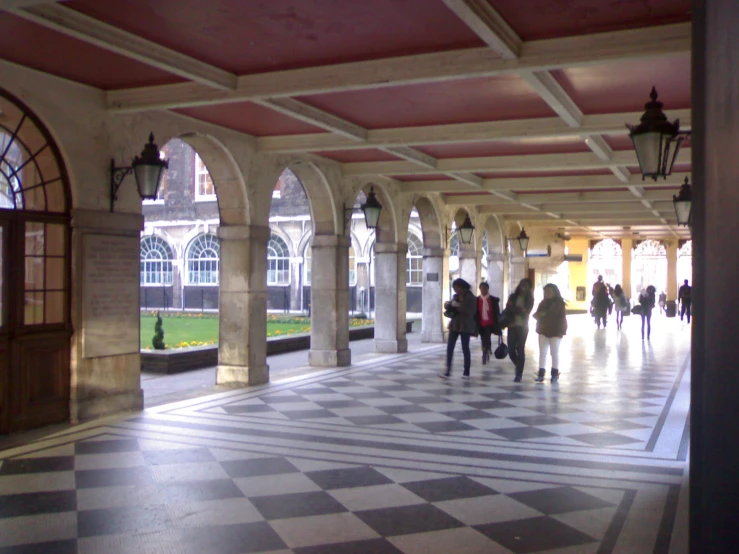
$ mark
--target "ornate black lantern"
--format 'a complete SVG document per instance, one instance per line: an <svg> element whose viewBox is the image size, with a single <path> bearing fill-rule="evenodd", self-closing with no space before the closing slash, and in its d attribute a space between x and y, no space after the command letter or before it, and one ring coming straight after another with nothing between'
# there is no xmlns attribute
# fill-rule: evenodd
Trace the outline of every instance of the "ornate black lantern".
<svg viewBox="0 0 739 554"><path fill-rule="evenodd" d="M525 231L526 230L522 227L521 231L517 238L519 245L520 249L525 253L526 253L528 246L529 242L529 238Z"/></svg>
<svg viewBox="0 0 739 554"><path fill-rule="evenodd" d="M168 167L168 160L162 159L158 147L154 142L154 134L150 133L148 142L144 147L140 156L136 156L133 160L131 166L121 167L116 167L115 160L111 160L111 196L110 211L114 212L114 204L117 199L117 192L126 176L133 173L135 178L139 195L142 200L151 200L156 199L158 190L165 171Z"/></svg>
<svg viewBox="0 0 739 554"><path fill-rule="evenodd" d="M657 100L658 96L655 88L653 87L650 95L651 101L645 104L645 111L641 118L640 124L636 126L626 125L635 148L643 179L650 177L656 181L659 177L665 178L672 173L672 170L682 143L691 133L679 130L679 120L670 123L662 110L663 104Z"/></svg>
<svg viewBox="0 0 739 554"><path fill-rule="evenodd" d="M679 225L688 226L692 224L692 192L688 177L686 177L684 182L679 191L678 194L673 196L673 202L678 224Z"/></svg>
<svg viewBox="0 0 739 554"><path fill-rule="evenodd" d="M367 196L366 200L360 207L364 214L366 227L369 229L376 229L377 227L382 209L382 206L376 198L373 187L372 186L369 193Z"/></svg>
<svg viewBox="0 0 739 554"><path fill-rule="evenodd" d="M471 244L472 238L475 228L468 214L466 216L464 221L458 230L460 237L461 242L465 244Z"/></svg>

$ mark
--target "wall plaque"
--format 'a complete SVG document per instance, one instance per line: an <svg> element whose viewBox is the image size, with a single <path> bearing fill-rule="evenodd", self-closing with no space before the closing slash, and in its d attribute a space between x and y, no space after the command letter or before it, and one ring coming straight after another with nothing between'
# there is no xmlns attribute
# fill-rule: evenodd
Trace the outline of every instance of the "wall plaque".
<svg viewBox="0 0 739 554"><path fill-rule="evenodd" d="M137 237L128 237L93 234L86 234L83 238L83 279L82 286L83 308L83 357L90 358L135 353L140 352L139 273L139 241Z"/></svg>
<svg viewBox="0 0 739 554"><path fill-rule="evenodd" d="M426 276L426 281L429 282L438 282L439 280L439 274L437 273L427 273Z"/></svg>

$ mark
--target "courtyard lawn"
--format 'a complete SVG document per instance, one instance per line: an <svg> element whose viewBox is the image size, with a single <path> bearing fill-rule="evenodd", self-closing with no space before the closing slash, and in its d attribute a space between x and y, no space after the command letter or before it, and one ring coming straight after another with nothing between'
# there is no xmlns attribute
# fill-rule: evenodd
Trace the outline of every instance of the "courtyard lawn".
<svg viewBox="0 0 739 554"><path fill-rule="evenodd" d="M164 341L167 348L213 344L218 341L218 316L211 314L200 314L168 313L162 312L163 328L165 334ZM268 315L267 322L267 337L282 336L300 333L306 333L310 331L310 318L290 317ZM142 349L152 348L152 340L156 319L155 315L141 315L141 321L140 340Z"/></svg>

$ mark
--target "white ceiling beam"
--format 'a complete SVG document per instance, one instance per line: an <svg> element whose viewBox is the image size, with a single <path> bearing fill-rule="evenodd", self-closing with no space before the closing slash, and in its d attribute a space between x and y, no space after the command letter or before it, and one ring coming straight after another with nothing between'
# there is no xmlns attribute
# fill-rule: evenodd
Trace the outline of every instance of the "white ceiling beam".
<svg viewBox="0 0 739 554"><path fill-rule="evenodd" d="M382 151L404 159L425 168L435 168L437 164L437 160L433 157L413 148L406 146L392 146L394 147L381 148Z"/></svg>
<svg viewBox="0 0 739 554"><path fill-rule="evenodd" d="M188 84L210 91L215 89L219 92L237 89L237 77L233 74L173 50L165 47L61 5L53 4L30 6L8 10L14 15L42 26L110 51L196 82Z"/></svg>
<svg viewBox="0 0 739 554"><path fill-rule="evenodd" d="M326 133L264 137L258 139L259 150L265 152L286 153L356 149L357 148L409 145L448 144L486 142L498 140L513 140L539 138L552 138L606 134L622 134L626 132L625 123L640 120L641 112L583 115L581 126L576 129L569 126L558 118L544 118L457 124L369 130L365 145L358 144L352 140ZM691 109L671 110L669 115L680 119L681 128L691 129Z"/></svg>
<svg viewBox="0 0 739 554"><path fill-rule="evenodd" d="M447 181L429 181L399 182L399 188L402 192L415 193L439 193L462 192L479 192L481 186L456 180L449 180Z"/></svg>
<svg viewBox="0 0 739 554"><path fill-rule="evenodd" d="M365 142L367 135L367 129L349 122L341 118L294 99L290 98L272 98L274 99L256 100L255 103L283 114L330 131L350 140L357 142Z"/></svg>
<svg viewBox="0 0 739 554"><path fill-rule="evenodd" d="M522 44L520 37L490 4L485 0L443 0L446 6L451 10L492 49L498 53L503 59L518 59Z"/></svg>
<svg viewBox="0 0 739 554"><path fill-rule="evenodd" d="M669 211L673 209L671 201L672 197L671 191L655 191L650 193L651 205L647 208L642 203L627 192L593 192L577 193L521 194L515 196L515 201L538 206L544 211L560 212L567 210L562 206L575 205L584 210L605 208L605 203L615 203L619 206L630 206L630 209L643 210L654 210ZM452 205L472 204L476 205L497 204L501 201L487 194L472 195L451 193L446 195L446 203Z"/></svg>
<svg viewBox="0 0 739 554"><path fill-rule="evenodd" d="M445 175L454 179L457 181L473 187L479 190L482 185L483 179L475 175L464 173L446 173Z"/></svg>
<svg viewBox="0 0 739 554"><path fill-rule="evenodd" d="M369 175L385 175L424 174L459 172L517 172L557 170L598 169L608 168L612 166L636 166L638 162L634 151L619 151L613 153L613 159L609 162L597 161L588 153L550 154L482 157L474 158L460 158L438 159L436 170L419 168L416 164L408 162L356 162L343 164L343 173L348 176ZM690 163L691 148L682 148L678 156L678 163Z"/></svg>
<svg viewBox="0 0 739 554"><path fill-rule="evenodd" d="M524 70L541 71L565 67L592 65L625 60L649 58L689 53L691 48L690 22L677 24L526 42L522 43L520 58L513 60L502 60L497 53L486 47L349 63L240 76L237 80L237 90L224 92L194 83L168 85L111 91L106 93L108 107L113 111L126 112L236 102L282 96L296 96L462 79L517 73Z"/></svg>
<svg viewBox="0 0 739 554"><path fill-rule="evenodd" d="M551 226L560 227L569 225L562 222L567 221L572 221L575 226L584 226L588 227L599 226L622 226L633 227L641 225L648 225L658 227L664 227L659 218L649 213L645 215L632 213L607 213L584 217L580 214L576 217L568 216L558 220L550 218L546 218L541 215L535 214L527 216L516 215L506 216L501 216L504 221L520 221L525 223L526 227L539 227L543 226L547 227ZM487 207L482 207L477 210L484 214ZM674 225L677 220L668 220L668 225Z"/></svg>
<svg viewBox="0 0 739 554"><path fill-rule="evenodd" d="M559 83L549 71L534 71L526 70L520 72L520 75L529 85L559 116L569 127L576 129L580 127L584 117L582 112Z"/></svg>

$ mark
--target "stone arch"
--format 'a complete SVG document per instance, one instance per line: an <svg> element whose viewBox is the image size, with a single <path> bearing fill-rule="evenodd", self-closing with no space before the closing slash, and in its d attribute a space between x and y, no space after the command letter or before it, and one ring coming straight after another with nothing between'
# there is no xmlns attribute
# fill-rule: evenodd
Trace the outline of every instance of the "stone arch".
<svg viewBox="0 0 739 554"><path fill-rule="evenodd" d="M444 234L442 228L441 219L436 206L427 196L420 196L414 200L413 204L419 215L421 226L423 242L425 248L443 248Z"/></svg>
<svg viewBox="0 0 739 554"><path fill-rule="evenodd" d="M297 248L290 236L282 229L277 225L269 225L270 233L276 235L284 241L288 248L291 257L295 257L299 255Z"/></svg>

